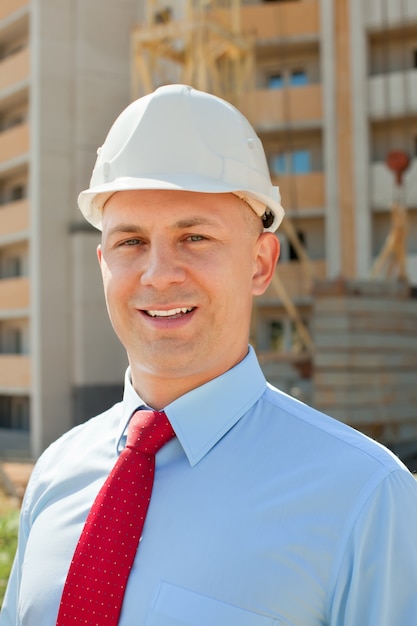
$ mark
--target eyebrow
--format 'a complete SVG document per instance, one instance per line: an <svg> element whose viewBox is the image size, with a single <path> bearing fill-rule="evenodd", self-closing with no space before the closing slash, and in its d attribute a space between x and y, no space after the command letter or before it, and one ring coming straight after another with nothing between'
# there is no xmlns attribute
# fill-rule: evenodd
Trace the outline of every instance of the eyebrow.
<svg viewBox="0 0 417 626"><path fill-rule="evenodd" d="M198 226L214 226L218 223L215 221L205 217L196 216L194 217L186 218L179 220L173 224L172 229L185 229Z"/></svg>
<svg viewBox="0 0 417 626"><path fill-rule="evenodd" d="M195 216L193 217L181 219L173 223L170 227L171 230L182 230L202 226L217 226L217 221L205 217ZM140 224L120 223L109 229L107 236L111 236L115 234L124 233L128 233L133 234L142 232L142 227Z"/></svg>
<svg viewBox="0 0 417 626"><path fill-rule="evenodd" d="M137 225L131 224L119 224L109 229L107 233L107 236L111 236L116 234L127 233L137 233L140 229Z"/></svg>

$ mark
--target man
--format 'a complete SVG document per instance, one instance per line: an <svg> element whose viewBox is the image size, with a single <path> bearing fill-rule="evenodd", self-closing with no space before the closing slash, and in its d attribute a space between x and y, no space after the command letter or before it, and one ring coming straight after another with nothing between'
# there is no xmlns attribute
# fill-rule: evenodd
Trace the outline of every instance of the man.
<svg viewBox="0 0 417 626"><path fill-rule="evenodd" d="M98 254L110 319L129 357L123 402L66 434L44 453L34 471L22 509L19 546L0 625L47 626L55 625L71 560L92 503L125 444L128 421L139 407L164 410L176 434L157 454L154 489L143 532L125 590L118 623L122 626L270 626L411 626L417 623L417 484L403 465L385 449L348 427L317 412L267 384L248 342L252 296L265 292L275 269L280 246L273 232L283 216L278 193L271 185L262 146L246 119L224 101L184 86L167 86L129 106L116 121L99 153L90 188L80 195L79 205L86 218L103 232ZM80 600L91 593L90 586L76 578ZM73 623L110 624L104 619Z"/></svg>

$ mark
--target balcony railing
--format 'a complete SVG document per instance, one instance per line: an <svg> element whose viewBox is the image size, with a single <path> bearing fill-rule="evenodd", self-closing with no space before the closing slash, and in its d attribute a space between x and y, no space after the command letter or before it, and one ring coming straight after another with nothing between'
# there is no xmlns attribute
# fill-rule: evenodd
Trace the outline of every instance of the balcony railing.
<svg viewBox="0 0 417 626"><path fill-rule="evenodd" d="M292 38L302 37L314 35L318 35L319 31L319 4L318 0L307 0L296 2L270 3L249 5L242 8L242 32L253 32L258 39L270 39L279 37Z"/></svg>
<svg viewBox="0 0 417 626"><path fill-rule="evenodd" d="M5 89L9 88L19 83L29 79L29 51L27 47L18 52L5 58L4 60L0 61L0 92Z"/></svg>
<svg viewBox="0 0 417 626"><path fill-rule="evenodd" d="M283 38L287 39L311 36L318 36L319 30L319 0L305 0L296 2L268 3L262 4L258 3L242 6L240 16L240 29L243 34L253 34L258 41ZM232 13L226 9L216 9L210 12L210 17L226 28L230 28L237 25L230 23Z"/></svg>
<svg viewBox="0 0 417 626"><path fill-rule="evenodd" d="M8 129L0 133L0 165L18 157L27 154L29 150L29 124L26 122Z"/></svg>
<svg viewBox="0 0 417 626"><path fill-rule="evenodd" d="M409 25L413 21L417 21L417 3L412 1L408 2L404 2L396 0L384 0L382 3L381 0L367 0L363 4L365 15L366 24L369 28L376 29L380 29L391 28L397 26Z"/></svg>
<svg viewBox="0 0 417 626"><path fill-rule="evenodd" d="M322 90L320 84L311 84L309 85L279 89L266 89L256 90L246 93L242 101L238 103L238 107L250 121L254 127L260 131L266 131L292 124L311 126L320 124L322 117Z"/></svg>
<svg viewBox="0 0 417 626"><path fill-rule="evenodd" d="M22 232L28 231L29 227L29 203L27 199L21 200L5 204L0 206L0 237Z"/></svg>
<svg viewBox="0 0 417 626"><path fill-rule="evenodd" d="M0 391L17 389L29 391L31 386L31 360L29 356L25 355L6 355L0 354Z"/></svg>
<svg viewBox="0 0 417 626"><path fill-rule="evenodd" d="M302 209L322 209L325 205L325 187L324 174L320 171L307 174L272 176L273 184L279 186L282 204L287 209L293 210Z"/></svg>
<svg viewBox="0 0 417 626"><path fill-rule="evenodd" d="M29 284L29 279L26 277L18 277L14 278L10 278L0 279L0 311L4 312L10 310L27 310L29 307L30 289Z"/></svg>
<svg viewBox="0 0 417 626"><path fill-rule="evenodd" d="M409 70L392 72L371 77L368 82L368 90L369 112L371 118L380 119L395 117L413 114L417 114L417 69L411 69Z"/></svg>

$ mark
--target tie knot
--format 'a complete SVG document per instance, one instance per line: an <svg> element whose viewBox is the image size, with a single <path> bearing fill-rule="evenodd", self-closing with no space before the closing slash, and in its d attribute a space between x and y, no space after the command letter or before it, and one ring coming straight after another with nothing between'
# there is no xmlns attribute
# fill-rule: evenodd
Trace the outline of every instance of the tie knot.
<svg viewBox="0 0 417 626"><path fill-rule="evenodd" d="M168 442L175 434L171 425L164 411L138 410L133 414L128 427L127 443L126 447L135 448L143 452L150 454L156 454L158 450Z"/></svg>

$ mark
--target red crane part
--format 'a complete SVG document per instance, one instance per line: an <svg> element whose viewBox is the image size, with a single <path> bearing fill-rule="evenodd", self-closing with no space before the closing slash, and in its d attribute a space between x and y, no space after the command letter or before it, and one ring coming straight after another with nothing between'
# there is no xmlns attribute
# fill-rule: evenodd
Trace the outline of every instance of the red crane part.
<svg viewBox="0 0 417 626"><path fill-rule="evenodd" d="M404 152L400 151L391 151L386 158L386 163L389 169L393 171L395 175L397 185L401 185L404 172L406 171L410 163L410 159L408 155Z"/></svg>

